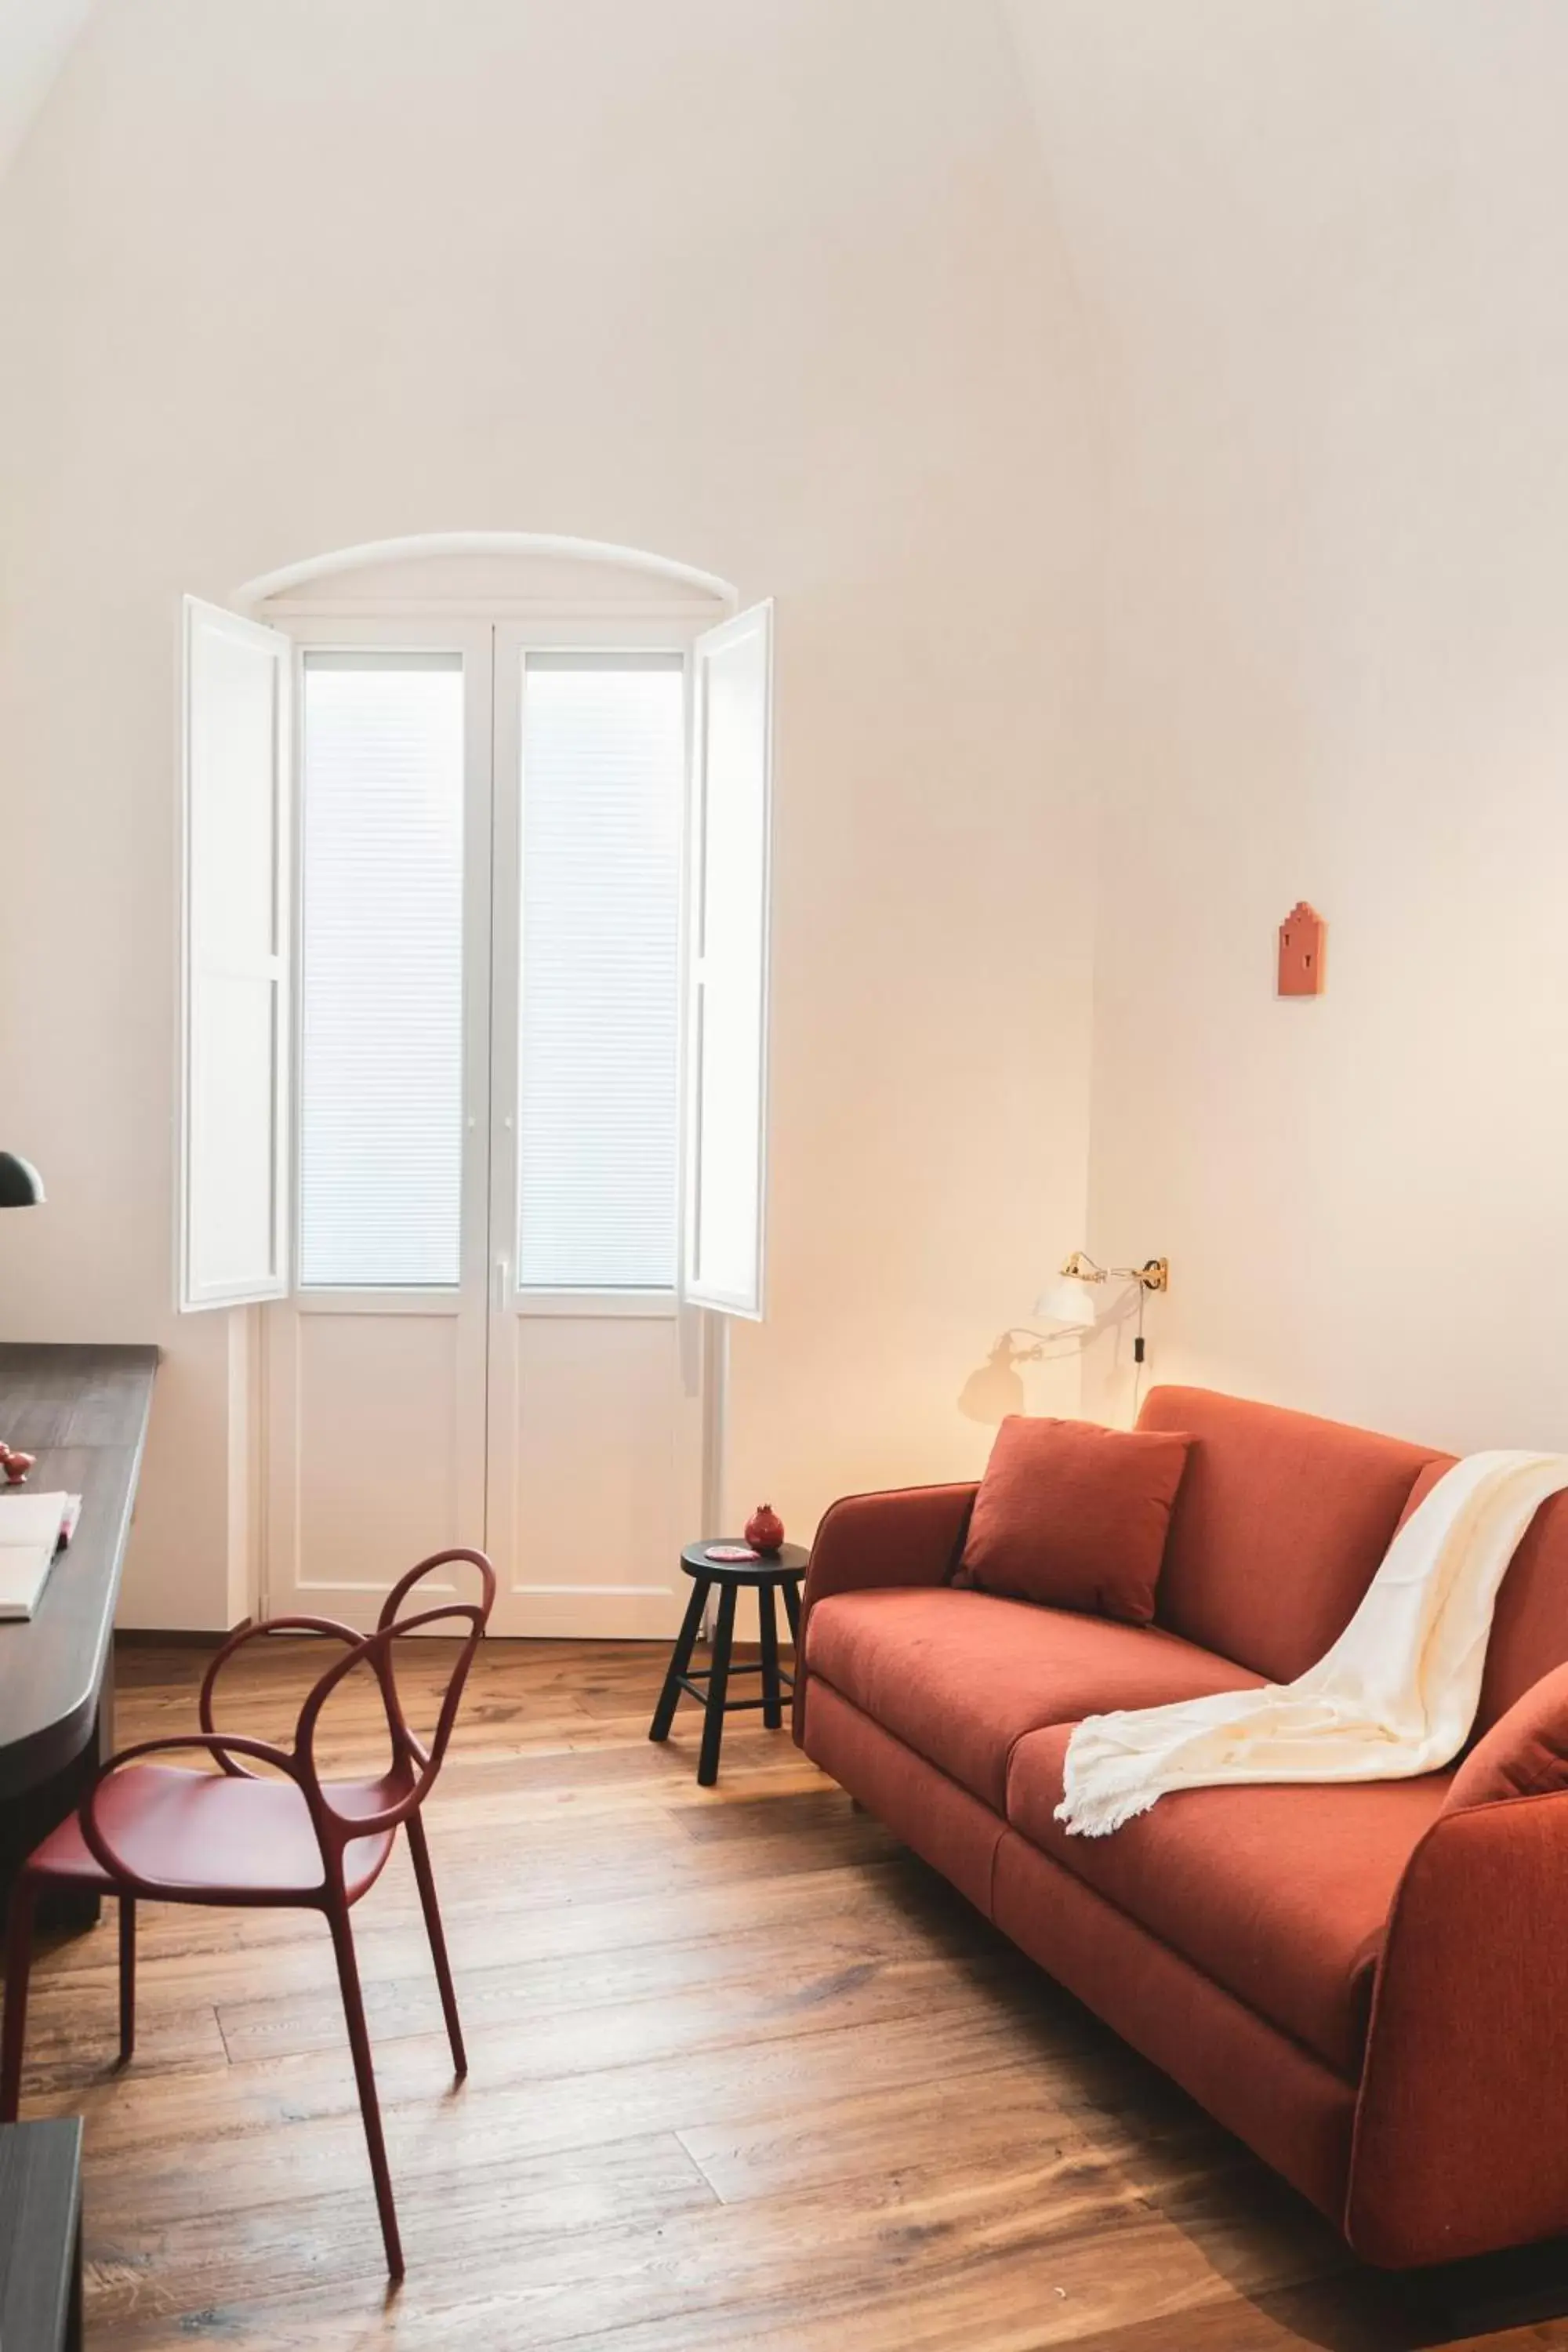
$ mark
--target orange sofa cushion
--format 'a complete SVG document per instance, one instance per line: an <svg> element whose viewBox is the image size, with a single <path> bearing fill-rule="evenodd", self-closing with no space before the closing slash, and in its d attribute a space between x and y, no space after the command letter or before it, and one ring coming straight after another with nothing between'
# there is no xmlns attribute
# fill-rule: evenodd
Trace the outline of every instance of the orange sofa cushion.
<svg viewBox="0 0 1568 2352"><path fill-rule="evenodd" d="M1489 1729L1459 1764L1449 1792L1448 1804L1455 1808L1549 1793L1568 1788L1568 1665L1563 1665L1541 1678Z"/></svg>
<svg viewBox="0 0 1568 2352"><path fill-rule="evenodd" d="M1008 1757L1016 1740L1043 1725L1074 1721L1095 1709L1142 1706L1256 1685L1258 1677L1154 1627L1136 1627L943 1586L936 1589L885 1589L830 1595L815 1605L805 1633L805 1664L860 1710L1001 1814L1005 1806Z"/></svg>
<svg viewBox="0 0 1568 2352"><path fill-rule="evenodd" d="M1171 1511L1185 1463L1188 1441L1181 1433L1121 1431L1081 1421L1011 1414L1003 1420L976 1496L955 1585L1143 1624L1152 1622Z"/></svg>
<svg viewBox="0 0 1568 2352"><path fill-rule="evenodd" d="M1068 1837L1056 1819L1070 1725L1034 1733L1017 1745L1008 1776L1007 1819L1031 1842L1261 2015L1301 2042L1349 2081L1360 2073L1374 1974L1394 1895L1411 1853L1442 1809L1452 1776L1446 1772L1400 1781L1225 1788L1172 1793L1108 1838Z"/></svg>
<svg viewBox="0 0 1568 2352"><path fill-rule="evenodd" d="M1293 1412L1194 1389L1162 1387L1152 1391L1140 1416L1140 1429L1187 1433L1191 1439L1186 1468L1174 1503L1157 1598L1157 1622L1207 1650L1235 1658L1267 1679L1289 1682L1321 1657L1349 1622L1380 1564L1417 1476L1436 1451Z"/></svg>

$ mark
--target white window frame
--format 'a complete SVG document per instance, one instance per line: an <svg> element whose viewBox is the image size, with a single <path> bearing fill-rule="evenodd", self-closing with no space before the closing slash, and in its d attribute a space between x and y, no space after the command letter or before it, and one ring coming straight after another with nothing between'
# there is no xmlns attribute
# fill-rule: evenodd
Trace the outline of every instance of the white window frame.
<svg viewBox="0 0 1568 2352"><path fill-rule="evenodd" d="M723 590L721 610L616 604L544 610L530 598L400 600L396 609L347 611L310 593L315 566L241 591L242 618L287 639L289 726L288 967L290 992L287 1085L286 1235L281 1284L267 1296L289 1296L299 1313L444 1313L477 1282L490 1310L542 1317L761 1317L766 1203L768 972L764 961L757 1286L754 1297L721 1297L692 1289L688 1177L693 1143L692 1049L694 872L700 854L693 800L699 756L698 664L704 641L748 619L725 584L700 575L700 584ZM463 1260L458 1288L300 1287L299 1238L302 1021L301 958L303 661L308 651L459 652L470 682L483 670L489 730L473 698L468 702L465 819L465 939L488 942L489 1000L479 1006L476 960L466 952L464 1094ZM516 1101L519 997L521 665L531 652L667 653L683 664L687 757L678 983L682 1009L677 1106L676 1283L666 1290L519 1286L512 1276L517 1220ZM494 974L510 970L519 984L496 991ZM323 577L340 568L338 559L322 560ZM483 1198L485 1163L490 1170L489 1198Z"/></svg>

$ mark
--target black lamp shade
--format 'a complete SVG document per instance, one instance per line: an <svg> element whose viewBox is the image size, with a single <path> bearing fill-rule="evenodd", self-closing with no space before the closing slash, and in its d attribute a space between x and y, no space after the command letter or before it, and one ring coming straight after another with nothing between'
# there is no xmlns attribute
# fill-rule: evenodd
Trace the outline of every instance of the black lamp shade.
<svg viewBox="0 0 1568 2352"><path fill-rule="evenodd" d="M42 1180L37 1171L27 1160L7 1151L0 1150L0 1208L30 1206L44 1202L45 1194Z"/></svg>

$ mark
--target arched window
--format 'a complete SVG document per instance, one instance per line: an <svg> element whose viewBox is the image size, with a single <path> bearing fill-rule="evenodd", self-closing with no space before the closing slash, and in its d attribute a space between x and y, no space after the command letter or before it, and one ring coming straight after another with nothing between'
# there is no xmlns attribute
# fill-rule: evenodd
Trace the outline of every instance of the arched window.
<svg viewBox="0 0 1568 2352"><path fill-rule="evenodd" d="M181 1304L189 1308L291 1297L300 1314L448 1316L452 1355L495 1372L494 1327L531 1318L637 1319L690 1306L755 1318L763 1307L771 701L771 606L740 612L730 583L696 568L616 547L521 534L459 534L365 546L289 566L246 583L226 610L189 600L186 615L184 1106ZM464 1395L431 1389L431 1417L495 1418L476 1373Z"/></svg>

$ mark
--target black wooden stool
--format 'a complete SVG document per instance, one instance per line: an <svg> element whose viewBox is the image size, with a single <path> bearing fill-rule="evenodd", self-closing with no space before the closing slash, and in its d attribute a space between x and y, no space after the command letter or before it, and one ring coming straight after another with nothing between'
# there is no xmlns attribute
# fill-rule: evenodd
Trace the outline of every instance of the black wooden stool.
<svg viewBox="0 0 1568 2352"><path fill-rule="evenodd" d="M809 1553L801 1546L784 1544L778 1551L734 1562L716 1561L709 1557L710 1542L722 1544L724 1539L715 1538L686 1546L681 1556L682 1570L693 1580L693 1590L650 1727L650 1740L667 1739L681 1692L704 1704L705 1717L698 1774L699 1784L711 1787L717 1779L723 1717L728 1713L762 1709L765 1727L777 1729L783 1723L783 1691L794 1689L794 1678L780 1669L775 1594L782 1592L793 1642L799 1639L799 1591L808 1562ZM762 1657L756 1664L731 1664L737 1593L743 1586L758 1591ZM692 1673L689 1664L710 1591L717 1585L720 1594L709 1670ZM760 1674L762 1697L734 1701L727 1696L731 1674Z"/></svg>

